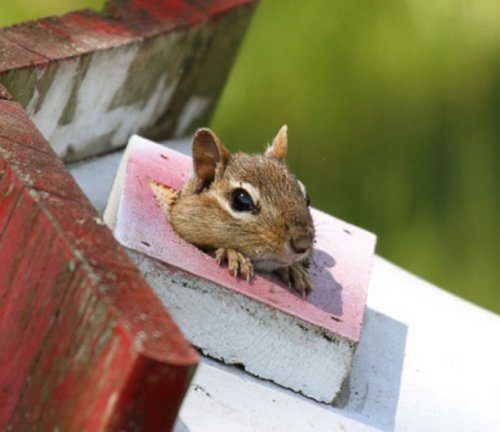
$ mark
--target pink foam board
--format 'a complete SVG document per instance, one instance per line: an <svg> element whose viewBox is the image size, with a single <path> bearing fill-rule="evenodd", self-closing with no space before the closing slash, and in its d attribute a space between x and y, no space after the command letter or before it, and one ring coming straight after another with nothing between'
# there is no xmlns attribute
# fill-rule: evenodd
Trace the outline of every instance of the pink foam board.
<svg viewBox="0 0 500 432"><path fill-rule="evenodd" d="M191 158L160 145L143 140L131 140L127 152L126 174L114 228L115 236L123 245L175 267L193 276L213 282L262 303L348 339L355 343L359 341L376 239L375 235L315 209L311 209L316 228L316 240L311 271L314 287L312 293L304 300L296 293L269 275L257 273L251 282L235 278L229 274L227 268L218 266L213 258L186 242L175 233L155 198L149 182L153 180L176 189L180 188L191 172Z"/></svg>

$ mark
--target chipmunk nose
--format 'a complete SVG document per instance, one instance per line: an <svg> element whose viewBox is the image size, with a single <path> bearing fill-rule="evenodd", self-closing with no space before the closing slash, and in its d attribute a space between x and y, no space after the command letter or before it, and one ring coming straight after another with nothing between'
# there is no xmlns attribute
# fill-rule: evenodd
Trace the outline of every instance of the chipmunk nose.
<svg viewBox="0 0 500 432"><path fill-rule="evenodd" d="M310 246L312 242L312 237L306 234L304 236L304 234L290 239L290 245L293 251L298 254L302 254L306 252Z"/></svg>

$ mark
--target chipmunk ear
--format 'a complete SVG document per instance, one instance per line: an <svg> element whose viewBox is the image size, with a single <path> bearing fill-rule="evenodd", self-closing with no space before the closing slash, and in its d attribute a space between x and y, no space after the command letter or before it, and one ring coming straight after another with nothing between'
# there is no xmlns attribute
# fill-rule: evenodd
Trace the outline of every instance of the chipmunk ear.
<svg viewBox="0 0 500 432"><path fill-rule="evenodd" d="M287 125L283 125L274 139L271 145L266 149L265 156L273 158L283 162L286 157L287 151Z"/></svg>
<svg viewBox="0 0 500 432"><path fill-rule="evenodd" d="M195 174L200 181L202 188L211 184L215 178L218 169L223 170L230 155L230 153L225 147L215 133L211 130L207 128L197 129L194 137L192 145L193 166Z"/></svg>

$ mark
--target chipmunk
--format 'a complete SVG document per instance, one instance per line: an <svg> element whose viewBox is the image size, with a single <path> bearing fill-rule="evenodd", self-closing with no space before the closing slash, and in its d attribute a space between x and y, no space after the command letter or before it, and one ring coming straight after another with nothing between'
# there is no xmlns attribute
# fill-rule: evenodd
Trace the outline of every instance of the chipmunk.
<svg viewBox="0 0 500 432"><path fill-rule="evenodd" d="M314 236L313 222L309 208L309 198L304 186L290 171L284 163L287 151L287 127L283 126L264 154L252 155L240 152L231 154L214 132L207 128L198 129L192 142L193 173L168 206L169 220L173 228L182 238L215 257L219 265L227 261L229 270L235 277L244 275L248 281L254 276L254 269L276 273L286 285L297 289L304 297L313 289L308 267L312 251Z"/></svg>

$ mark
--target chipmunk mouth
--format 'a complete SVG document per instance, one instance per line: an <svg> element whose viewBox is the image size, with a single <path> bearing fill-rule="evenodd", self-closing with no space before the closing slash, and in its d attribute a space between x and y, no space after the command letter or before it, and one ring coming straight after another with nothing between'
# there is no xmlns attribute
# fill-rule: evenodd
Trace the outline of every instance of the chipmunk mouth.
<svg viewBox="0 0 500 432"><path fill-rule="evenodd" d="M278 254L270 254L266 256L257 258L252 260L254 266L256 270L270 272L277 270L284 267L287 267L295 263L300 262L306 259L310 255L310 250L299 254L287 250L282 253Z"/></svg>
<svg viewBox="0 0 500 432"><path fill-rule="evenodd" d="M253 261L254 268L259 271L267 272L271 272L290 265L291 264L282 260L274 259L260 259L262 260L257 260Z"/></svg>

